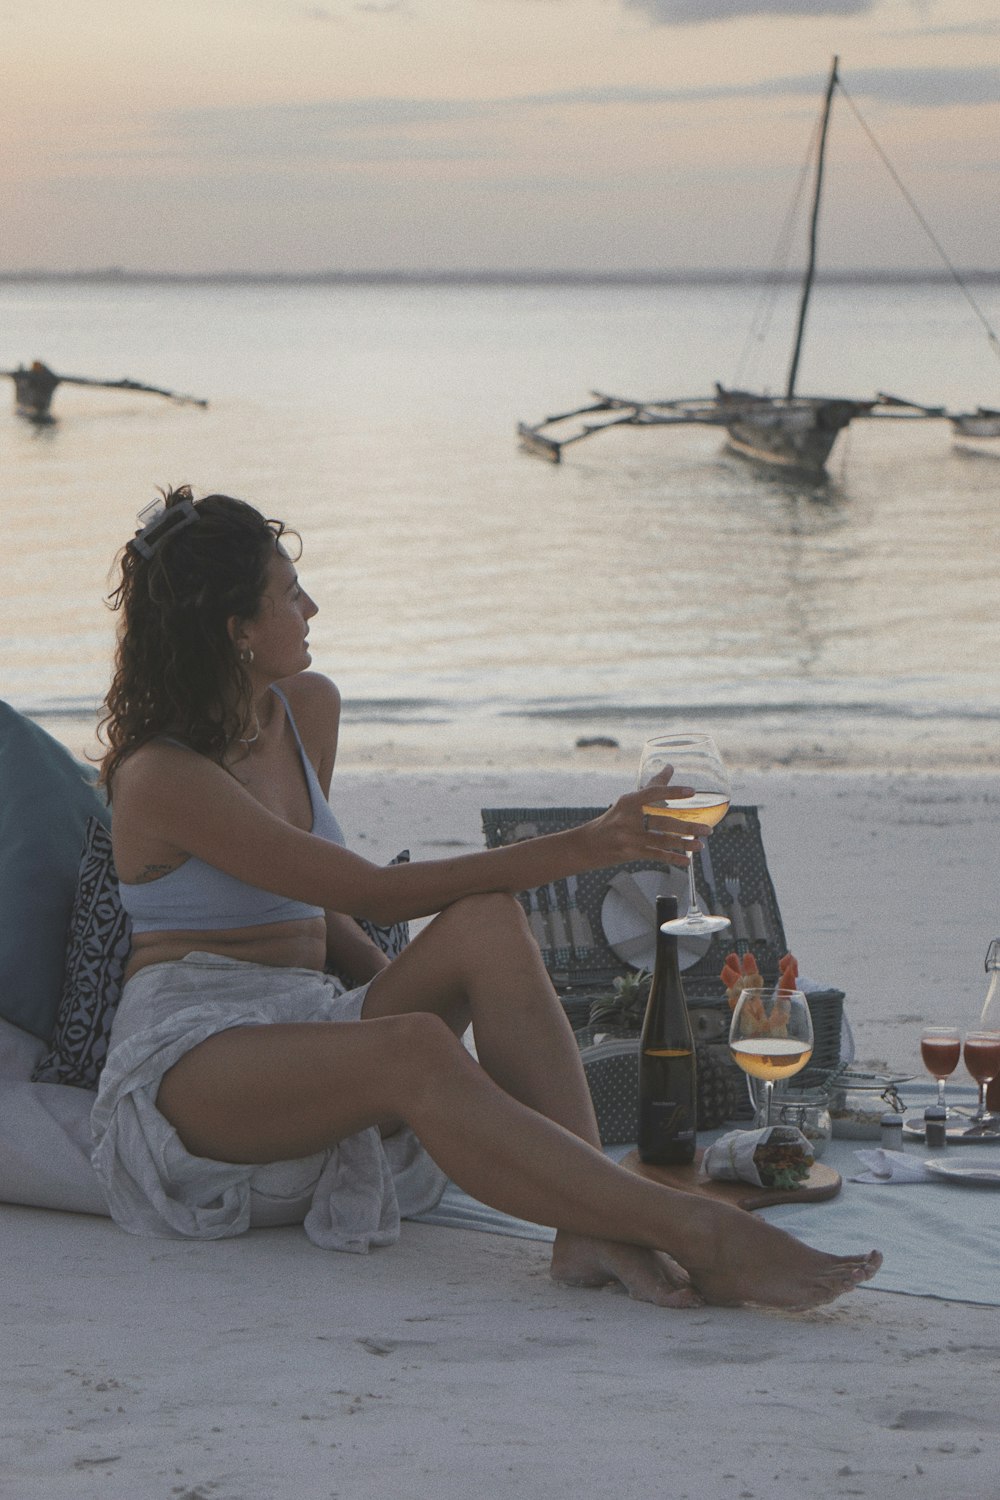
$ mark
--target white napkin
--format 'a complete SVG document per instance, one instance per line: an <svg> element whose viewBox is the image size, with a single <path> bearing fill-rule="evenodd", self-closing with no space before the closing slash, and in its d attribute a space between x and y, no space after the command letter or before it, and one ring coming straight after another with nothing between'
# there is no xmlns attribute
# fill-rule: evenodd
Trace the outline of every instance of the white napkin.
<svg viewBox="0 0 1000 1500"><path fill-rule="evenodd" d="M866 1170L848 1179L853 1182L883 1184L904 1184L930 1181L934 1177L921 1160L905 1153L878 1148L874 1150L863 1150L853 1153Z"/></svg>

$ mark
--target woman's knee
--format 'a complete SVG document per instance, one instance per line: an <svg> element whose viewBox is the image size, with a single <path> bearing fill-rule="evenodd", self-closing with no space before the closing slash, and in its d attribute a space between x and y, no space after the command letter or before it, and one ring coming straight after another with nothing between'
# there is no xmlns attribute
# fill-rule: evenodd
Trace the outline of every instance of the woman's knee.
<svg viewBox="0 0 1000 1500"><path fill-rule="evenodd" d="M412 1072L426 1073L451 1064L464 1050L462 1043L439 1015L428 1011L415 1011L386 1018L378 1024L392 1029L391 1039L387 1036L390 1054Z"/></svg>
<svg viewBox="0 0 1000 1500"><path fill-rule="evenodd" d="M448 1077L454 1076L457 1070L476 1065L461 1041L442 1018L430 1012L418 1011L389 1018L379 1024L392 1028L392 1037L384 1054L395 1075L395 1092L412 1097L428 1089L437 1094Z"/></svg>
<svg viewBox="0 0 1000 1500"><path fill-rule="evenodd" d="M530 936L527 920L519 901L514 896L501 892L492 892L463 897L445 910L439 919L446 921L455 936L480 943L489 940L517 941Z"/></svg>

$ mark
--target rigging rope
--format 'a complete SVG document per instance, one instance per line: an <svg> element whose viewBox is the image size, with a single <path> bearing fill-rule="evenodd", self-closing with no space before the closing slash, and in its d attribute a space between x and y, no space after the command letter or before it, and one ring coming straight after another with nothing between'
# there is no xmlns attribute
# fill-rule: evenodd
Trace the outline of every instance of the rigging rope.
<svg viewBox="0 0 1000 1500"><path fill-rule="evenodd" d="M988 320L978 305L917 205L861 114L856 104L838 77L838 86L858 122L946 267L986 332L988 340L995 354L1000 358L1000 341Z"/></svg>
<svg viewBox="0 0 1000 1500"><path fill-rule="evenodd" d="M767 337L782 283L782 274L787 267L793 234L810 168L816 151L820 124L818 120L814 125L793 196L778 237L772 262L773 280L762 292L735 369L733 380L734 387L741 385L754 344L761 345Z"/></svg>

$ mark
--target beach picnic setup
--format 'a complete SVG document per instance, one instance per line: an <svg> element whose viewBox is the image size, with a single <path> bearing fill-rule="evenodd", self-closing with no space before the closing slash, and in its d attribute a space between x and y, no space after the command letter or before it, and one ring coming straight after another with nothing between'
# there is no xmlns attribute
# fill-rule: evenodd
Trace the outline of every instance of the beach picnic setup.
<svg viewBox="0 0 1000 1500"><path fill-rule="evenodd" d="M590 403L531 423L517 423L518 442L525 452L558 465L565 448L610 428L699 425L724 429L728 450L767 469L814 479L823 477L837 438L853 421L948 421L956 444L1000 454L1000 410L981 406L971 412L949 412L944 405L930 405L881 391L871 398L802 395L798 390L799 367L817 268L818 235L830 115L835 93L839 90L957 286L982 326L993 352L1000 357L1000 342L990 323L881 148L840 79L838 58L833 59L811 152L813 189L807 241L807 257L800 288L798 311L783 395L728 388L717 381L713 395L642 401L594 391ZM775 271L776 281L780 280L783 266Z"/></svg>
<svg viewBox="0 0 1000 1500"><path fill-rule="evenodd" d="M843 990L805 977L788 948L757 807L730 803L726 780L707 786L692 816L718 816L717 828L686 873L651 862L634 863L521 893L522 907L578 1039L606 1150L634 1170L688 1191L722 1197L751 1212L774 1211L798 1235L868 1239L875 1223L887 1255L875 1288L960 1301L1000 1304L1000 1283L991 1269L1000 1230L1000 1015L1000 939L990 942L986 961L989 989L981 1023L964 1035L964 1058L979 1095L954 1080L963 1048L961 1032L929 1030L921 1038L927 1078L856 1071ZM39 727L4 704L0 716L2 881L7 921L3 931L0 1037L0 1202L104 1216L108 1205L91 1164L90 1117L128 951L128 926L118 898L107 828L109 814L88 770ZM658 1049L674 1059L652 1084L675 1098L644 1149L642 1054L661 965L670 962L684 997L683 1029L690 1043ZM601 810L591 807L487 807L481 812L485 845L493 848L584 823ZM421 1222L531 1239L551 1239L552 1231L489 1209L448 1183L436 1207L416 1215ZM266 1193L253 1201L250 1227L301 1223L303 1208L266 1200ZM958 1214L964 1234L941 1256L942 1236Z"/></svg>

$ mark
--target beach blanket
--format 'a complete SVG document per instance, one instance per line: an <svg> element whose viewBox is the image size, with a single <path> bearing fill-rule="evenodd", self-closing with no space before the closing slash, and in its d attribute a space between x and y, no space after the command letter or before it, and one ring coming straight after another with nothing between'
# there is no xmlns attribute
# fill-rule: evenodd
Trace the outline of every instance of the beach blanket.
<svg viewBox="0 0 1000 1500"><path fill-rule="evenodd" d="M922 1182L873 1184L853 1182L849 1178L865 1170L857 1152L870 1151L877 1141L835 1139L827 1144L822 1160L841 1174L844 1184L837 1198L817 1203L800 1203L759 1210L762 1216L814 1247L848 1254L879 1248L885 1257L881 1270L865 1289L1000 1307L1000 1187L967 1185L942 1179ZM552 1240L552 1230L495 1212L449 1184L435 1210L419 1216L421 1222L540 1240ZM977 1160L1000 1167L1000 1144L981 1146L948 1146L948 1160L969 1165ZM907 1084L904 1093L912 1115L920 1115L933 1096L931 1085ZM976 1099L973 1091L956 1086L948 1090L951 1101L971 1110ZM927 1151L922 1142L912 1142L905 1148L916 1162L942 1153ZM607 1153L620 1160L631 1147L611 1147ZM721 1131L702 1136L705 1145Z"/></svg>
<svg viewBox="0 0 1000 1500"><path fill-rule="evenodd" d="M846 1252L882 1249L885 1263L869 1289L1000 1307L1000 1188L965 1186L943 1180L909 1184L866 1184L848 1180L863 1169L857 1155L878 1143L837 1139L830 1142L822 1159L844 1177L843 1189L835 1199L815 1204L794 1204L762 1210L764 1216L813 1246ZM82 1089L26 1081L44 1043L0 1021L0 1201L94 1214L108 1214L107 1202L100 1181L90 1165L90 1114L94 1095ZM545 1241L553 1238L552 1230L495 1211L448 1183L435 1209L415 1215L421 1223ZM1000 1162L1000 1146L964 1147L948 1146L949 1160ZM917 1116L932 1098L932 1087L907 1083L903 1096ZM966 1108L974 1102L972 1090L950 1087L949 1098ZM931 1154L917 1141L906 1148L916 1161ZM609 1147L609 1154L620 1160L629 1146Z"/></svg>

